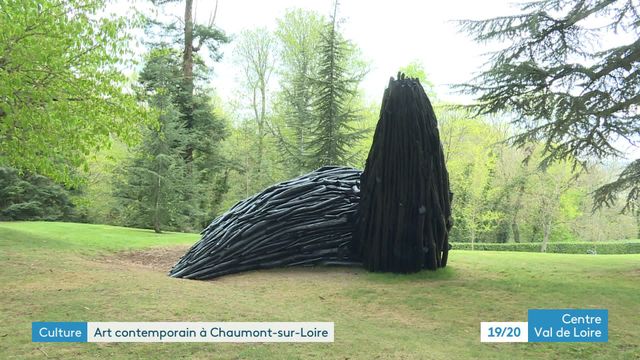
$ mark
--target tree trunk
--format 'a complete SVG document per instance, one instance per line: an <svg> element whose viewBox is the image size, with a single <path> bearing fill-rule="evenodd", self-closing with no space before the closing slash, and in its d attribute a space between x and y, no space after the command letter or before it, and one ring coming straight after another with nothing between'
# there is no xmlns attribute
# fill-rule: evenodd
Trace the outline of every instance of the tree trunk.
<svg viewBox="0 0 640 360"><path fill-rule="evenodd" d="M512 222L511 226L513 235L513 239L515 243L520 243L520 235L519 226L517 222L515 215L512 220Z"/></svg>
<svg viewBox="0 0 640 360"><path fill-rule="evenodd" d="M640 209L639 209L637 210L636 211L636 217L637 235L637 239L640 239Z"/></svg>
<svg viewBox="0 0 640 360"><path fill-rule="evenodd" d="M471 250L474 250L475 240L476 236L475 231L475 229L471 229L470 237L471 241Z"/></svg>
<svg viewBox="0 0 640 360"><path fill-rule="evenodd" d="M259 143L259 147L260 155L259 153L258 173L260 173L262 168L262 164L264 148L263 141L264 143L265 132L264 128L266 119L266 83L263 77L260 82L261 107L260 118L259 137L260 135Z"/></svg>
<svg viewBox="0 0 640 360"><path fill-rule="evenodd" d="M184 39L183 68L183 77L185 88L186 95L193 95L193 8L193 0L185 0L185 11L184 20L185 24L184 33Z"/></svg>
<svg viewBox="0 0 640 360"><path fill-rule="evenodd" d="M546 252L550 235L551 229L551 221L549 220L550 221L544 223L543 228L543 244L542 242L541 252Z"/></svg>
<svg viewBox="0 0 640 360"><path fill-rule="evenodd" d="M160 216L159 214L160 210L160 204L161 182L160 170L158 166L158 172L156 176L157 176L155 200L154 209L154 217L153 221L154 225L154 231L157 233L161 233Z"/></svg>
<svg viewBox="0 0 640 360"><path fill-rule="evenodd" d="M520 209L522 205L522 199L525 188L523 180L518 189L518 193L513 211L513 216L511 222L511 227L512 229L514 242L519 243L520 241L520 235L519 226L517 220Z"/></svg>
<svg viewBox="0 0 640 360"><path fill-rule="evenodd" d="M161 227L159 221L160 220L156 217L154 221L154 232L157 233L161 233Z"/></svg>
<svg viewBox="0 0 640 360"><path fill-rule="evenodd" d="M193 0L186 0L185 4L184 25L185 23L184 34L184 46L182 70L183 72L183 89L185 98L182 111L185 119L185 125L187 129L193 129L193 91L194 87L193 80L193 6ZM191 144L187 144L185 151L185 160L188 162L192 161L193 157L193 147Z"/></svg>
<svg viewBox="0 0 640 360"><path fill-rule="evenodd" d="M514 242L520 243L520 234L518 222L518 218L519 212L522 206L522 199L525 192L525 188L527 181L528 174L527 169L527 165L523 164L521 165L522 173L521 178L518 178L519 183L518 190L512 218L511 227L512 229ZM525 156L528 157L532 155L534 150L534 146L528 146L525 150Z"/></svg>

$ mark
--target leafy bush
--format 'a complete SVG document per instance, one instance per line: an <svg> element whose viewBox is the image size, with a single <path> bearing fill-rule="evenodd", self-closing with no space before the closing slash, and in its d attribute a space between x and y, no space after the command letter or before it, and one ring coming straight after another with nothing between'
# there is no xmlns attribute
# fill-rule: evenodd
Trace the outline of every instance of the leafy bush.
<svg viewBox="0 0 640 360"><path fill-rule="evenodd" d="M583 254L640 254L640 240L629 240L627 241L591 242L574 242L548 243L547 250L548 253ZM508 251L531 252L540 252L542 243L476 243L473 249L483 251ZM471 250L471 243L452 243L452 250Z"/></svg>

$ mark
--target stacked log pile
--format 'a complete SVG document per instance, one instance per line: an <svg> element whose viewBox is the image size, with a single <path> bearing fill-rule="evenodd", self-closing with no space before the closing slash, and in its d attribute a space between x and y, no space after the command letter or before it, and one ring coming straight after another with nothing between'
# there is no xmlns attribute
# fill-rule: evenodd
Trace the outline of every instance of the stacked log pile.
<svg viewBox="0 0 640 360"><path fill-rule="evenodd" d="M359 198L358 184L361 171L342 167L324 167L306 175L272 186L258 194L238 203L227 212L213 221L202 233L202 237L178 262L170 271L170 276L193 279L207 279L238 272L259 269L303 265L359 265L349 254L354 218Z"/></svg>
<svg viewBox="0 0 640 360"><path fill-rule="evenodd" d="M449 247L448 232L451 227L451 196L448 177L434 111L418 79L409 79L400 74L398 80L391 80L384 94L379 121L376 128L372 145L361 180L361 199L359 207L359 216L352 245L354 254L362 259L364 266L371 271L384 271L404 273L415 272L425 268L434 270L446 266Z"/></svg>

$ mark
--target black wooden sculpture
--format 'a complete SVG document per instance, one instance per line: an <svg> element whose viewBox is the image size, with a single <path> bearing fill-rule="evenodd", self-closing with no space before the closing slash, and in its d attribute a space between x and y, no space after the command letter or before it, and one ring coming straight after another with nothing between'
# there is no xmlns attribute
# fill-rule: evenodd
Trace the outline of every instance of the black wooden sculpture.
<svg viewBox="0 0 640 360"><path fill-rule="evenodd" d="M361 172L355 169L340 167L324 167L308 174L270 187L262 192L240 202L223 215L214 220L202 233L202 238L179 261L170 272L170 276L194 279L205 279L238 272L266 268L302 265L358 265L349 256L349 246L352 236L352 229L359 198L358 182Z"/></svg>
<svg viewBox="0 0 640 360"><path fill-rule="evenodd" d="M391 79L384 96L378 124L364 172L355 169L340 167L324 167L308 174L270 187L262 192L240 202L223 215L215 219L202 233L202 237L178 262L170 271L170 276L194 279L207 279L238 272L266 268L307 265L362 265L371 271L415 272L425 268L434 270L447 264L448 232L451 226L451 194L435 117L432 107L419 81L399 75L398 80Z"/></svg>
<svg viewBox="0 0 640 360"><path fill-rule="evenodd" d="M446 266L449 247L448 232L451 226L451 215L449 182L435 116L432 106L418 80L405 78L399 74L399 80L391 80L383 98L379 120L364 171L361 177L361 197L358 218L352 246L355 256L361 258L365 267L371 271L385 271L405 273Z"/></svg>

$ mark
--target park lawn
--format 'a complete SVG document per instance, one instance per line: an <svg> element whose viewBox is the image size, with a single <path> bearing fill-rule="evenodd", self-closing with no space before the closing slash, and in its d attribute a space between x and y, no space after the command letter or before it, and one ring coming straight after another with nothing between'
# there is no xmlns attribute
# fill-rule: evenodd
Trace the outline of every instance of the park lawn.
<svg viewBox="0 0 640 360"><path fill-rule="evenodd" d="M199 238L196 234L155 234L151 231L108 226L64 223L22 222L0 224L1 293L0 322L0 358L166 358L381 359L637 359L640 355L640 255L582 255L453 251L447 269L410 275L372 274L359 269L341 268L303 268L260 271L228 276L212 281L193 281L168 278L165 271L119 260L116 251L190 244ZM335 342L327 344L250 344L38 343L31 343L31 321L335 321ZM480 321L526 321L528 308L609 308L609 343L556 343L484 344L479 342Z"/></svg>
<svg viewBox="0 0 640 360"><path fill-rule="evenodd" d="M0 247L23 248L33 248L53 250L60 250L68 253L93 254L106 251L111 251L183 244L192 244L200 238L197 234L168 232L158 234L150 230L104 225L55 222L0 222L0 229L7 231L16 231L20 233L1 240Z"/></svg>

